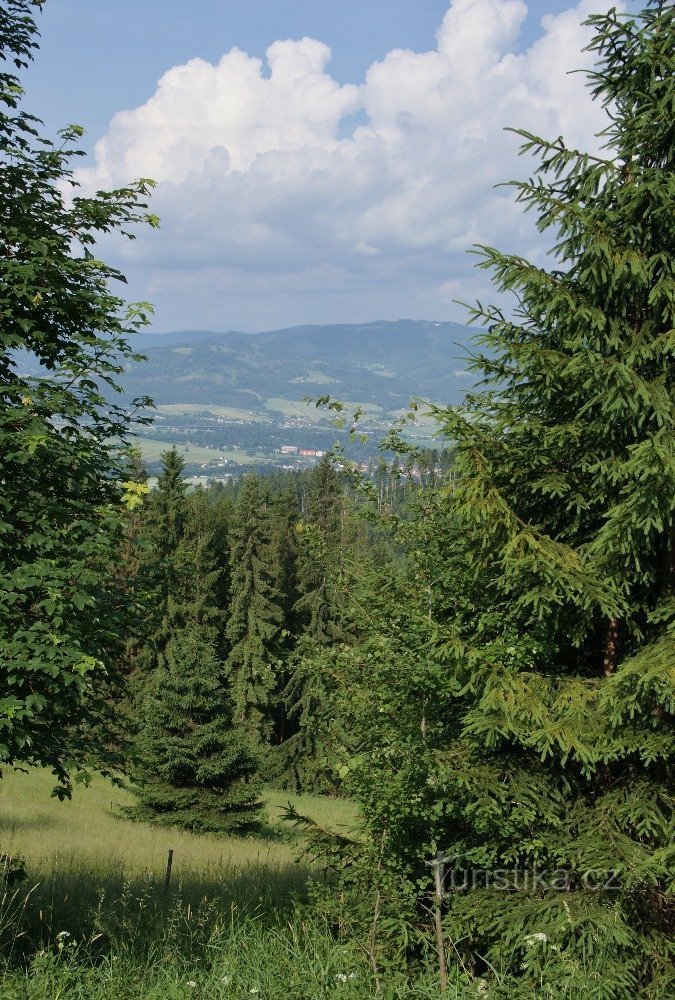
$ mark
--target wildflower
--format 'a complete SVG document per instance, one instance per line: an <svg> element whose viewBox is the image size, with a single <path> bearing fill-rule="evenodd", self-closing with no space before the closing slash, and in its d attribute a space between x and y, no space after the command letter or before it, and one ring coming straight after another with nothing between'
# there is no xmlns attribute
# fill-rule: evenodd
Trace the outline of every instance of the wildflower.
<svg viewBox="0 0 675 1000"><path fill-rule="evenodd" d="M187 984L187 987L192 989L196 988L197 984L196 981L192 980L188 980L186 986Z"/></svg>
<svg viewBox="0 0 675 1000"><path fill-rule="evenodd" d="M230 976L226 975L222 977L221 978L221 983L225 985L228 985L230 981Z"/></svg>
<svg viewBox="0 0 675 1000"><path fill-rule="evenodd" d="M548 939L546 934L542 932L535 932L525 938L525 943L529 946L533 945L536 942L547 942Z"/></svg>
<svg viewBox="0 0 675 1000"><path fill-rule="evenodd" d="M345 973L338 973L335 977L336 981L341 982L346 982L348 977Z"/></svg>
<svg viewBox="0 0 675 1000"><path fill-rule="evenodd" d="M257 994L259 993L259 989L256 985L249 990L250 995L251 994Z"/></svg>
<svg viewBox="0 0 675 1000"><path fill-rule="evenodd" d="M349 975L349 979L352 980L357 978L357 974L355 972L351 972Z"/></svg>
<svg viewBox="0 0 675 1000"><path fill-rule="evenodd" d="M57 940L62 940L71 936L70 932L66 931L67 930L63 930L59 932L56 935Z"/></svg>

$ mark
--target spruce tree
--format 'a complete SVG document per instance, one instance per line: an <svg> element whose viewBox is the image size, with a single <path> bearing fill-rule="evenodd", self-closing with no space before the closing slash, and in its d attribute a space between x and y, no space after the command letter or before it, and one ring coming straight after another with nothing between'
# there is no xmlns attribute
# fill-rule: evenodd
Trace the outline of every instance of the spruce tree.
<svg viewBox="0 0 675 1000"><path fill-rule="evenodd" d="M294 607L299 627L297 643L290 661L291 673L285 692L290 715L297 728L284 747L287 764L294 776L296 788L306 790L324 788L336 779L325 759L327 754L325 715L331 711L333 681L329 679L330 671L326 669L335 656L335 647L349 635L346 602L346 563L352 532L342 480L329 456L325 456L310 474L301 518L296 529L299 541L298 580L300 595ZM360 554L363 560L365 554L363 547Z"/></svg>
<svg viewBox="0 0 675 1000"><path fill-rule="evenodd" d="M259 740L267 740L271 734L273 712L278 695L279 645L283 620L280 595L277 588L278 568L272 537L270 503L257 476L246 476L239 494L230 534L231 595L230 616L225 633L231 645L227 664L236 722L244 726Z"/></svg>
<svg viewBox="0 0 675 1000"><path fill-rule="evenodd" d="M304 619L303 640L329 645L340 631L338 626L341 584L344 578L347 527L346 522L347 517L342 482L329 456L324 456L313 471L309 479L303 517L296 528L301 541L299 565L299 582L301 594L295 609Z"/></svg>
<svg viewBox="0 0 675 1000"><path fill-rule="evenodd" d="M212 628L200 623L192 623L179 628L167 646L162 666L156 670L142 709L142 725L139 746L141 765L137 774L143 781L137 792L139 804L132 812L135 817L166 825L174 825L196 832L241 832L252 829L260 819L258 760L248 734L233 724L232 711L223 677L223 665L217 656Z"/></svg>
<svg viewBox="0 0 675 1000"><path fill-rule="evenodd" d="M148 472L139 452L135 449L130 452L124 475L128 497L119 549L119 565L116 569L117 584L122 592L127 615L127 630L120 648L117 662L118 670L127 683L122 694L125 700L129 697L131 687L128 683L136 669L141 646L148 640L147 606L150 565L147 534L149 502Z"/></svg>
<svg viewBox="0 0 675 1000"><path fill-rule="evenodd" d="M156 487L148 497L142 531L143 539L142 562L138 572L144 581L143 605L137 623L138 635L133 642L138 649L133 661L131 685L135 700L140 705L155 670L162 665L165 650L174 629L182 624L177 617L183 602L179 595L182 590L179 549L184 536L187 513L187 487L183 478L184 462L174 447L162 454L162 468Z"/></svg>
<svg viewBox="0 0 675 1000"><path fill-rule="evenodd" d="M498 872L500 879L449 895L445 920L446 938L467 977L499 970L507 996L535 997L543 986L560 994L622 998L671 996L673 989L673 888L675 653L675 364L673 253L675 246L675 11L670 3L652 3L635 19L613 11L591 18L598 64L590 79L592 95L607 105L606 156L591 156L522 131L523 149L540 160L533 179L516 185L518 199L537 215L539 230L555 233L551 271L487 247L480 251L500 291L516 293L515 311L477 305L473 315L488 327L481 339L488 349L473 362L485 381L461 409L435 411L456 450L452 481L427 506L427 524L397 526L408 547L409 572L391 591L407 603L407 617L391 601L370 640L342 656L351 688L343 724L358 738L359 755L347 764L376 844L384 845L372 874L420 886L430 853L443 848L455 859L453 867ZM550 874L524 888L523 871ZM359 673L368 667L370 685L359 688Z"/></svg>
<svg viewBox="0 0 675 1000"><path fill-rule="evenodd" d="M297 610L297 602L299 597L298 570L299 548L296 528L299 516L299 504L297 474L279 476L270 499L272 561L275 568L274 586L277 593L282 616L282 625L277 650L279 660L276 683L278 695L275 701L271 739L273 745L282 744L297 728L293 720L289 718L287 701L282 695L290 679L290 662L300 629L300 616Z"/></svg>
<svg viewBox="0 0 675 1000"><path fill-rule="evenodd" d="M163 470L153 499L150 556L156 560L154 597L159 613L143 659L138 713L139 805L131 812L136 817L179 826L198 832L249 829L259 817L257 769L259 763L249 736L233 723L233 708L226 682L224 664L218 653L222 630L223 609L218 606L219 571L216 565L216 534L222 527L217 518L218 511L202 490L188 497L182 475L183 463L174 448L163 456Z"/></svg>

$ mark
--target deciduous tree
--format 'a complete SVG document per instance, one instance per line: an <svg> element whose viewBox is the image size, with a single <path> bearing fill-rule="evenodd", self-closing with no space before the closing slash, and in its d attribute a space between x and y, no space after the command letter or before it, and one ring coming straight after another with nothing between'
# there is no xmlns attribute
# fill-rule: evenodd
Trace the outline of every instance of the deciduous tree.
<svg viewBox="0 0 675 1000"><path fill-rule="evenodd" d="M115 650L123 633L123 608L114 583L125 493L120 452L135 416L114 402L117 379L132 355L128 337L147 320L148 305L127 306L112 288L124 275L96 257L96 240L111 231L130 236L138 222L158 223L145 209L151 182L144 179L115 191L82 197L72 177L72 163L81 129L70 125L55 143L40 136L41 122L20 110L22 91L16 73L28 64L36 47L37 30L33 15L41 5L30 0L7 0L0 13L0 159L0 454L0 657L3 681L0 703L0 761L50 765L67 792L70 775L88 764L120 764L117 745L105 723Z"/></svg>

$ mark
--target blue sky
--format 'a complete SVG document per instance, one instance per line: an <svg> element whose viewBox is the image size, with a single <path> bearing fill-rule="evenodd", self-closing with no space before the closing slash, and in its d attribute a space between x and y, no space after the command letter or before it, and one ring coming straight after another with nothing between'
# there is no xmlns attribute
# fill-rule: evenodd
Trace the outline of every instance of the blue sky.
<svg viewBox="0 0 675 1000"><path fill-rule="evenodd" d="M446 0L238 0L47 0L40 19L41 51L25 82L32 108L53 130L74 121L88 130L87 147L103 134L111 117L120 109L133 107L150 97L160 76L171 67L196 56L215 62L234 45L260 58L276 38L317 37L332 49L331 74L342 83L359 83L371 63L396 47L424 51L433 46L435 32L450 3ZM542 16L571 6L569 0L531 0L519 47L524 47L538 35Z"/></svg>
<svg viewBox="0 0 675 1000"><path fill-rule="evenodd" d="M41 50L24 78L27 109L43 117L49 131L75 121L87 129L88 162L78 177L85 189L122 183L137 175L155 176L159 183L152 205L164 223L159 233L144 233L129 247L113 240L103 250L128 275L132 297L155 301L157 330L192 327L263 329L307 322L365 321L383 318L463 319L453 299L490 294L487 278L465 253L474 242L489 242L539 257L543 247L506 192L493 190L498 181L524 173L503 125L516 124L592 147L601 117L584 92L582 80L565 74L588 61L579 51L588 38L579 21L602 4L582 0L578 8L562 0L380 0L114 0L47 0L40 22Z"/></svg>

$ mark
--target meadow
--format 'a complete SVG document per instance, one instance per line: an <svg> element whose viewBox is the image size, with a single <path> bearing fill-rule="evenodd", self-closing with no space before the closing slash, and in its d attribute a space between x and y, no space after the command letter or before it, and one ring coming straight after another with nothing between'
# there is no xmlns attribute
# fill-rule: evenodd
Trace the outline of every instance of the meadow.
<svg viewBox="0 0 675 1000"><path fill-rule="evenodd" d="M158 404L156 408L157 412L169 416L176 415L205 414L229 420L239 420L247 422L269 422L270 418L267 414L258 410L244 409L232 406L223 406L214 404L184 403L176 403L174 404Z"/></svg>
<svg viewBox="0 0 675 1000"><path fill-rule="evenodd" d="M290 801L300 812L339 832L353 830L357 820L356 810L347 800L266 792L266 821L258 837L195 836L190 833L129 821L121 810L132 801L132 793L98 777L89 787L76 786L71 801L61 802L50 796L54 778L47 772L34 770L27 773L6 772L0 784L0 852L24 859L28 877L19 884L0 886L0 997L4 1000L165 1000L239 998L367 997L374 994L368 967L358 943L331 927L307 905L310 880L323 877L301 858L303 844L299 835L282 820L283 806ZM437 988L431 971L413 986L393 978L387 996L435 997ZM163 886L168 849L173 850L173 869L168 889Z"/></svg>

